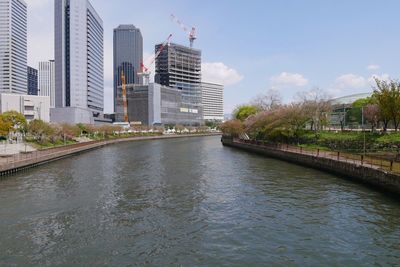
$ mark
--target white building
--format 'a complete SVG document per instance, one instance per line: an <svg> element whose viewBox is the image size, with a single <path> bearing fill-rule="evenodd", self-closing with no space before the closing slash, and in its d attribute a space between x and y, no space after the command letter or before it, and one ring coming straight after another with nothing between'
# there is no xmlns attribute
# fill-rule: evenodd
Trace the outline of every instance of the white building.
<svg viewBox="0 0 400 267"><path fill-rule="evenodd" d="M1 113L9 111L16 111L23 114L28 121L36 119L42 120L46 122L50 122L50 98L47 96L22 95L20 94L10 94L2 93L0 96L0 111Z"/></svg>
<svg viewBox="0 0 400 267"><path fill-rule="evenodd" d="M55 108L55 79L54 60L49 60L51 61L39 62L38 75L38 95L41 96L49 96L50 98L50 104L51 108Z"/></svg>
<svg viewBox="0 0 400 267"><path fill-rule="evenodd" d="M206 82L202 82L202 94L203 116L204 120L213 120L224 121L224 86L220 84L210 83Z"/></svg>
<svg viewBox="0 0 400 267"><path fill-rule="evenodd" d="M57 120L60 118L69 116L79 119L74 123L91 123L86 120L88 113L94 120L103 116L104 75L103 56L104 58L103 45L103 22L88 0L55 0L55 106L58 111L50 111L55 114L52 119ZM85 121L80 121L80 118L85 118ZM80 112L85 113L80 116Z"/></svg>
<svg viewBox="0 0 400 267"><path fill-rule="evenodd" d="M10 93L27 94L28 91L27 86L27 4L22 0L0 0L0 93Z"/></svg>

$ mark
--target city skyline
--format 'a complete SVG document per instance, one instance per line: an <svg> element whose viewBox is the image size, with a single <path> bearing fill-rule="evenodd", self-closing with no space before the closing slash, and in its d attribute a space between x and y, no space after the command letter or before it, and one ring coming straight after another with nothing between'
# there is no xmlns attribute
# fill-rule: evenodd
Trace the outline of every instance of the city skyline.
<svg viewBox="0 0 400 267"><path fill-rule="evenodd" d="M244 6L239 3L224 1L213 3L206 1L194 4L181 1L172 1L167 4L154 1L148 3L125 1L110 1L91 0L104 21L105 39L105 99L112 97L113 86L112 65L112 29L121 24L132 24L141 29L144 40L145 57L151 53L155 44L161 42L167 34L173 33L173 42L185 45L190 44L182 30L170 20L170 14L174 13L184 21L187 26L197 26L199 39L195 43L194 47L202 50L204 54L203 75L205 81L225 83L225 112L229 112L235 105L249 101L255 96L272 88L279 90L287 101L292 99L298 91L305 91L316 86L325 90L333 96L340 96L361 92L371 91L370 82L372 76L397 78L398 56L396 52L399 42L399 38L390 34L396 22L396 11L400 4L394 1L386 1L386 5L380 5L379 15L375 11L376 7L373 1L354 1L350 3L343 1L332 3L320 3L316 1L307 1L303 3L264 3L264 1L252 1L251 5ZM28 26L29 40L29 65L36 66L39 61L52 59L52 42L53 0L27 0L29 19ZM134 6L145 11L132 18L129 14ZM112 110L112 101L105 104L105 112ZM230 16L219 16L226 13ZM150 11L150 7L158 6Z"/></svg>

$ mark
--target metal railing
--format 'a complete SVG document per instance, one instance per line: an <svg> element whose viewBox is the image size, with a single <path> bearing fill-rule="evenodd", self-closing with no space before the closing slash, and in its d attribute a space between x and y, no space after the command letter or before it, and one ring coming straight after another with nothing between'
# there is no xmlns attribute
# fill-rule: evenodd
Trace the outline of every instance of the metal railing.
<svg viewBox="0 0 400 267"><path fill-rule="evenodd" d="M129 141L151 140L154 139L166 139L178 137L202 136L202 134L191 134L187 135L181 134L183 135L176 135L166 136L162 135L158 136L135 136L120 138L99 140L97 141L91 141L82 143L70 144L65 145L41 150L29 151L25 152L21 151L17 154L10 154L0 155L0 171L3 171L11 169L18 168L28 165L35 164L45 161L49 161L56 158L63 157L75 153L99 147L106 145ZM215 135L213 134L203 134L206 135Z"/></svg>
<svg viewBox="0 0 400 267"><path fill-rule="evenodd" d="M344 152L340 151L330 151L318 149L308 148L293 145L283 144L273 144L262 141L235 139L234 138L234 142L259 146L267 149L283 151L316 157L330 159L353 164L360 166L364 166L369 167L375 169L379 169L390 172L396 173L400 173L400 162L370 156Z"/></svg>

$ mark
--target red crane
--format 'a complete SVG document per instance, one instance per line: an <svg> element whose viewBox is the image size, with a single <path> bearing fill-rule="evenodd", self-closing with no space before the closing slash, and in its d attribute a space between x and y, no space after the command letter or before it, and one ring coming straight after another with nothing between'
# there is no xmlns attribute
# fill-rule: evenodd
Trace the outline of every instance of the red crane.
<svg viewBox="0 0 400 267"><path fill-rule="evenodd" d="M188 34L190 43L190 48L193 48L194 41L197 39L196 32L196 28L194 27L192 27L190 31L187 26L185 26L183 22L177 18L174 14L171 14L171 19L175 22Z"/></svg>
<svg viewBox="0 0 400 267"><path fill-rule="evenodd" d="M141 66L142 72L137 75L144 76L145 80L145 84L146 86L149 82L149 77L151 73L150 69L149 68L154 64L156 59L157 59L164 49L169 43L171 38L172 38L172 34L171 33L168 37L162 44L156 52L153 57L150 58L149 63L145 65L142 61Z"/></svg>

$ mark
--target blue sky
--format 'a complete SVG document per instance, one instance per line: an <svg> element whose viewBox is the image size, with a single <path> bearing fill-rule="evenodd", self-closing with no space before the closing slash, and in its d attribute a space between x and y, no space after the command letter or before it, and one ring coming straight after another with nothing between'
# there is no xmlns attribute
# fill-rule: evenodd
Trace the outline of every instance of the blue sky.
<svg viewBox="0 0 400 267"><path fill-rule="evenodd" d="M145 56L150 55L154 48L154 44L161 42L172 32L174 43L188 44L187 35L169 19L172 12L189 26L196 26L199 34L194 46L203 51L203 79L225 83L225 110L228 114L236 105L247 102L270 89L278 90L284 97L285 101L290 101L298 93L318 86L332 96L341 96L361 92L371 91L371 80L372 76L399 78L400 51L399 18L400 1L390 0L375 1L371 0L250 0L246 1L210 0L148 0L144 1L126 0L91 0L93 5L103 19L105 32L105 109L110 112L112 105L112 30L120 24L133 24L141 29L144 39ZM27 0L29 11L29 42L28 52L29 64L37 67L38 61L53 58L53 0Z"/></svg>

